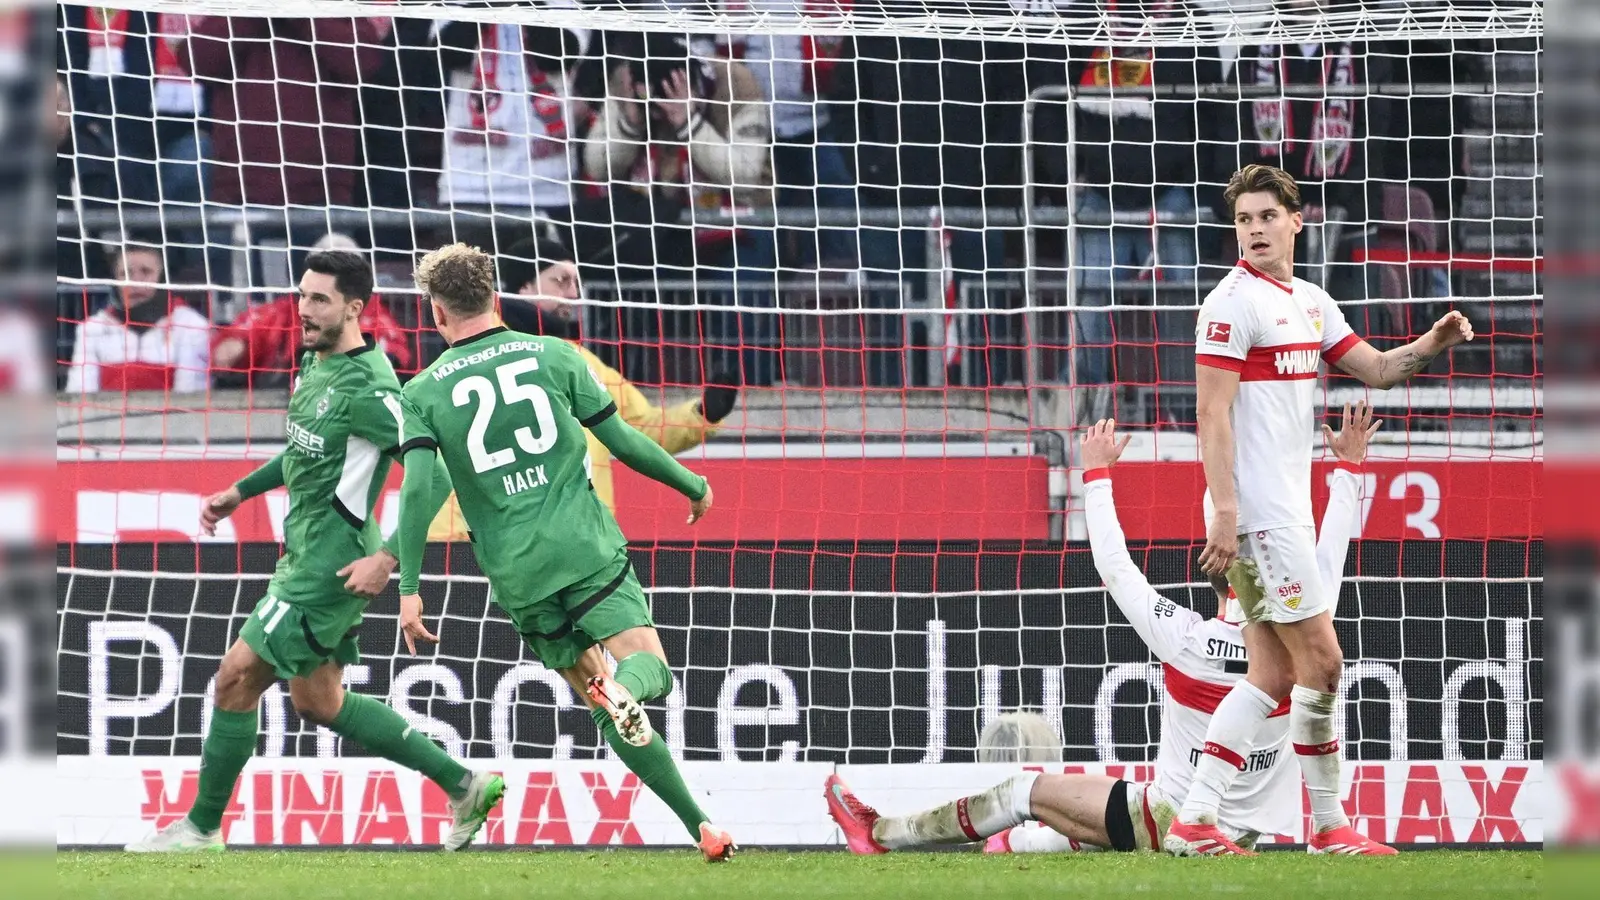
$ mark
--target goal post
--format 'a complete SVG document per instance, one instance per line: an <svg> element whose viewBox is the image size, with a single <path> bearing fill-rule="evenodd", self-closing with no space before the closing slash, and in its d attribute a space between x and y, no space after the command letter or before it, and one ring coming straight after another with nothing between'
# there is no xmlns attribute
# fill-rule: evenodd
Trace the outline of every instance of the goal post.
<svg viewBox="0 0 1600 900"><path fill-rule="evenodd" d="M681 4L120 0L119 6L58 8L57 482L49 503L58 540L58 754L67 783L58 844L117 845L178 816L192 797L217 664L263 591L279 553L288 501L280 490L248 502L212 536L200 534L200 503L280 450L298 349L294 291L307 252L350 245L372 261L378 286L362 324L407 378L444 349L410 277L421 252L460 239L494 252L505 318L576 339L634 389L619 406L677 411L679 458L716 485L717 510L689 530L679 497L614 464L610 495L662 635L676 686L650 713L708 810L747 844L839 844L813 796L831 770L907 809L988 784L983 734L1025 712L1044 719L1062 747L1047 769L1151 777L1163 673L1103 589L1086 546L1077 441L1085 424L1112 415L1135 438L1114 478L1120 516L1139 564L1174 602L1211 615L1216 601L1193 562L1202 534L1192 346L1198 305L1236 258L1220 189L1238 165L1273 160L1302 178L1310 205L1299 273L1330 290L1359 336L1390 347L1453 307L1471 316L1479 336L1402 388L1374 392L1332 372L1319 391L1319 417L1366 399L1386 421L1363 473L1362 514L1336 619L1347 660L1341 707L1348 807L1362 831L1394 843L1525 844L1542 840L1542 82L1543 10L1538 3L1003 2L999 0L751 0ZM486 843L675 843L674 823L605 750L580 700L530 656L493 600L466 542L431 544L422 586L442 645L412 658L396 636L392 590L371 605L347 686L391 702L421 731L512 785ZM447 812L432 788L298 720L281 688L263 699L261 743L224 821L231 843L436 844ZM386 531L397 519L398 475L375 511ZM1332 460L1319 456L1311 480L1320 511ZM571 258L573 294L541 276ZM736 398L719 422L703 418L720 391Z"/></svg>

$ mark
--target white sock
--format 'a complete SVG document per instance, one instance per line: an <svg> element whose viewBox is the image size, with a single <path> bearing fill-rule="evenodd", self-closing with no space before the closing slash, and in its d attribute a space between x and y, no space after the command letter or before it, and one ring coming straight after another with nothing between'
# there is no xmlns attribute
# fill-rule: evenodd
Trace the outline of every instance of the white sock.
<svg viewBox="0 0 1600 900"><path fill-rule="evenodd" d="M1039 773L1028 772L1013 777L983 792L913 815L880 818L873 830L873 838L890 850L941 844L966 843L983 839L1031 819L1031 792Z"/></svg>
<svg viewBox="0 0 1600 900"><path fill-rule="evenodd" d="M1014 827L1009 831L1007 843L1013 853L1055 853L1078 852L1100 852L1104 848L1080 842L1065 836L1047 826L1037 823L1027 823Z"/></svg>
<svg viewBox="0 0 1600 900"><path fill-rule="evenodd" d="M1240 680L1219 704L1208 726L1204 751L1196 768L1196 774L1180 813L1179 821L1189 824L1216 824L1219 804L1243 766L1255 734L1278 705L1270 696L1245 680Z"/></svg>
<svg viewBox="0 0 1600 900"><path fill-rule="evenodd" d="M1339 743L1334 732L1334 712L1337 695L1296 684L1291 693L1290 738L1299 761L1310 802L1314 830L1320 832L1350 824L1341 803L1340 788L1341 755Z"/></svg>

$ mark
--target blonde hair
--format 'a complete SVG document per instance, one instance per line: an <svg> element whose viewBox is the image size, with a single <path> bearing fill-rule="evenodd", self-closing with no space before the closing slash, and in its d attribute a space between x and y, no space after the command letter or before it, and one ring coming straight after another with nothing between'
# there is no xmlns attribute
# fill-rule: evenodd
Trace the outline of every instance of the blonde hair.
<svg viewBox="0 0 1600 900"><path fill-rule="evenodd" d="M1273 194L1279 203L1291 212L1298 212L1303 208L1299 189L1293 177L1282 169L1267 164L1251 164L1235 172L1225 189L1224 198L1231 215L1235 210L1236 201L1242 194L1261 192Z"/></svg>
<svg viewBox="0 0 1600 900"><path fill-rule="evenodd" d="M490 256L479 248L456 242L428 253L417 266L415 280L419 289L456 316L473 316L492 311L495 286L494 265Z"/></svg>

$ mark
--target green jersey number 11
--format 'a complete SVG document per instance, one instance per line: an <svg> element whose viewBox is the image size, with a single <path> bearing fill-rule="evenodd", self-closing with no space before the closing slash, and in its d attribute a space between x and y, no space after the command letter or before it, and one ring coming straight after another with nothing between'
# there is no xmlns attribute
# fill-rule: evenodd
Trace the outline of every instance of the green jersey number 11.
<svg viewBox="0 0 1600 900"><path fill-rule="evenodd" d="M467 444L474 471L480 474L513 464L517 457L516 449L510 446L491 451L485 445L486 436L498 403L509 405L522 402L531 404L537 432L527 426L516 428L513 433L516 446L528 455L539 456L549 451L556 444L558 433L554 412L547 392L538 384L518 382L520 376L538 369L539 358L529 356L494 368L495 382L482 375L471 375L458 382L452 390L452 402L457 407L464 407L476 397L478 404L468 433Z"/></svg>

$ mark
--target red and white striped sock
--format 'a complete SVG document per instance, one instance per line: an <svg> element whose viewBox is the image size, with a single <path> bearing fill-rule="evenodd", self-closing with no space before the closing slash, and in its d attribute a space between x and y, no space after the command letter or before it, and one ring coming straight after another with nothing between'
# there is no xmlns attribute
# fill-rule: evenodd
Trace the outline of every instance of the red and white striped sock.
<svg viewBox="0 0 1600 900"><path fill-rule="evenodd" d="M1320 832L1350 824L1341 803L1340 781L1341 757L1339 743L1335 735L1334 714L1337 695L1297 684L1291 692L1290 737L1298 758L1309 798L1314 830Z"/></svg>
<svg viewBox="0 0 1600 900"><path fill-rule="evenodd" d="M1189 824L1216 824L1221 799L1245 763L1245 757L1251 749L1253 737L1278 704L1266 693L1247 681L1240 680L1219 704L1208 726L1203 752L1196 769L1196 774L1179 816L1180 821Z"/></svg>
<svg viewBox="0 0 1600 900"><path fill-rule="evenodd" d="M983 792L913 815L880 818L873 829L873 838L890 850L943 844L956 844L983 840L1031 818L1031 791L1039 773L1027 772L1013 777Z"/></svg>

